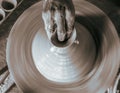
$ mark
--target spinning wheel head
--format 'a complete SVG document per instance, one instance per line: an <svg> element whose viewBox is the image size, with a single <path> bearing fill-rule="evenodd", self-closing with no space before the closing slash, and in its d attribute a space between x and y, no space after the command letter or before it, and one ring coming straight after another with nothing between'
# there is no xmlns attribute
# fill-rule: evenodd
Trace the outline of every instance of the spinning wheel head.
<svg viewBox="0 0 120 93"><path fill-rule="evenodd" d="M29 93L27 92L38 93L65 93L69 92L74 93L104 93L106 90L112 83L117 73L119 67L120 61L119 54L120 56L120 45L118 36L115 29L113 25L107 16L99 9L93 5L89 3L84 1L74 0L74 4L76 12L76 16L75 29L71 38L70 42L64 44L60 44L59 42L54 41L54 39L49 40L45 31L43 21L41 15L42 10L41 5L42 7L42 0L24 12L18 20L13 27L8 40L7 47L7 61L10 71L13 76L16 83L20 88L24 92Z"/></svg>

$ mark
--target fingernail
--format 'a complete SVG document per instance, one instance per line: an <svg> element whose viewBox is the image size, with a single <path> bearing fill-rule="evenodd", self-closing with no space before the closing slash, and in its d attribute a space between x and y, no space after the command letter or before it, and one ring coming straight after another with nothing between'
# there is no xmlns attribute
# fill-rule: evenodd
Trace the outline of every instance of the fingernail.
<svg viewBox="0 0 120 93"><path fill-rule="evenodd" d="M59 33L58 36L58 40L61 41L61 42L65 40L65 34L63 33Z"/></svg>

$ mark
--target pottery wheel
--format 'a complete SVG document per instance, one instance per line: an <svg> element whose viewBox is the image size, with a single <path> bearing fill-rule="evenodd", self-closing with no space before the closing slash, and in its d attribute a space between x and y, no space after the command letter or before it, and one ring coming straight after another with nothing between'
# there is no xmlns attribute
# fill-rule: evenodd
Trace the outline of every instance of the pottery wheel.
<svg viewBox="0 0 120 93"><path fill-rule="evenodd" d="M76 17L75 30L69 41L67 41L66 45L63 43L59 44L57 41L51 42L48 38L45 31L43 21L41 16L42 12L42 6L43 2L41 1L31 7L24 12L16 22L11 31L8 39L6 52L7 54L7 62L11 73L17 85L23 92L28 93L104 93L108 87L110 87L113 82L118 70L120 62L120 50L119 39L116 31L114 26L106 15L99 9L95 6L85 1L74 0L74 4L76 12Z"/></svg>

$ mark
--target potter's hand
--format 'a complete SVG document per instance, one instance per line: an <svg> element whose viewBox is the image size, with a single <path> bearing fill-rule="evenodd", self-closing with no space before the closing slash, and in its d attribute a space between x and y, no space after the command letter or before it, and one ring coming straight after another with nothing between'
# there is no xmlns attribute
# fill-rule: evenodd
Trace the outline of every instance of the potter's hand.
<svg viewBox="0 0 120 93"><path fill-rule="evenodd" d="M43 5L43 9L42 16L45 26L45 31L46 29L49 38L51 38L52 35L56 33L57 33L58 40L60 41L64 41L64 40L69 38L72 32L74 27L75 13L75 12L72 0L45 0Z"/></svg>

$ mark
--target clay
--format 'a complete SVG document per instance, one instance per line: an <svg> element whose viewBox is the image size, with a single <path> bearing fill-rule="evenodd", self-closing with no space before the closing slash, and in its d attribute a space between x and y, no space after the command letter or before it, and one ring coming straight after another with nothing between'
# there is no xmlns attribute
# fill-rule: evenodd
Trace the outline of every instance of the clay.
<svg viewBox="0 0 120 93"><path fill-rule="evenodd" d="M7 62L11 73L18 87L25 93L82 93L103 93L112 85L117 73L120 63L120 45L118 36L116 30L114 26L107 16L99 9L93 5L85 1L74 0L74 4L76 12L76 27L75 25L76 33L76 38L74 42L68 46L64 46L60 47L53 44L48 38L45 31L41 13L42 11L42 1L36 4L24 12L15 24L10 33L7 44L7 51L6 49L7 57Z"/></svg>

